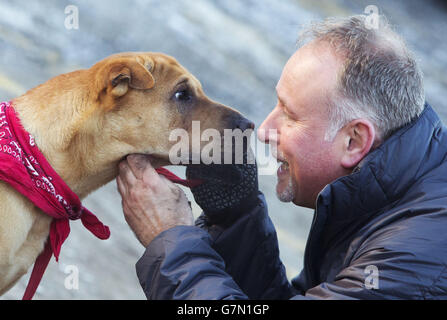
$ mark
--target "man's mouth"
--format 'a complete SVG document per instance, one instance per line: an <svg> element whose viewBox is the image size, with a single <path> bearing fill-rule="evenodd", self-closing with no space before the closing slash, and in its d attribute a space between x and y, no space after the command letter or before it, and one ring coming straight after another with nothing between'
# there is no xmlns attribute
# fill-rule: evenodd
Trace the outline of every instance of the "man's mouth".
<svg viewBox="0 0 447 320"><path fill-rule="evenodd" d="M287 161L283 160L277 159L278 163L280 163L280 166L277 171L277 175L279 176L288 175L289 173L289 163Z"/></svg>

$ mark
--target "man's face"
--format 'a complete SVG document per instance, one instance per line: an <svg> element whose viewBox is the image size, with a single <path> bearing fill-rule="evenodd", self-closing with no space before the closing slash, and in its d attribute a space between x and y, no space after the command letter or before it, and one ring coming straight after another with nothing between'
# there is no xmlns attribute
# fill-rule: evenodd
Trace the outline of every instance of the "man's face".
<svg viewBox="0 0 447 320"><path fill-rule="evenodd" d="M314 208L318 193L329 183L348 173L340 164L343 140L337 138L332 141L325 141L325 136L328 126L327 100L329 95L336 87L337 73L341 62L333 54L329 46L324 43L310 43L299 50L292 56L286 65L276 88L278 99L277 105L258 130L258 138L265 143L277 144L277 158L281 165L278 171L277 195L281 201L288 202L292 201L297 205ZM274 128L278 132L276 137L268 132Z"/></svg>

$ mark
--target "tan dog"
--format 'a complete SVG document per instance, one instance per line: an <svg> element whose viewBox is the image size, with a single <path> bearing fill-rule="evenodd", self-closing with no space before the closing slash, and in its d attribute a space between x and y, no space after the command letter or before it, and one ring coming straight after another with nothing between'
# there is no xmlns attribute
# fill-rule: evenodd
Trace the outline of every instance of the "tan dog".
<svg viewBox="0 0 447 320"><path fill-rule="evenodd" d="M169 133L177 127L190 132L192 121L200 121L201 130L212 128L219 130L239 128L243 130L254 126L236 111L208 99L203 92L199 81L169 56L152 53L124 53L108 57L91 68L58 76L13 100L13 105L25 129L35 137L36 144L49 162L67 184L81 199L115 178L118 172L118 164L126 155L138 153L155 155L159 160L155 167L169 164L168 154L173 142L169 142ZM12 287L30 268L42 250L49 233L51 218L43 213L28 200L4 182L0 180L0 295Z"/></svg>

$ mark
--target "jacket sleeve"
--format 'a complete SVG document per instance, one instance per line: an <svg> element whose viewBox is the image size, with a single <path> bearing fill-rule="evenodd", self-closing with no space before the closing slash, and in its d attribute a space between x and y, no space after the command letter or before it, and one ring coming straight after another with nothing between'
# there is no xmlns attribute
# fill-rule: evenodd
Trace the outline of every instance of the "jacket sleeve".
<svg viewBox="0 0 447 320"><path fill-rule="evenodd" d="M338 300L353 299L372 300L395 299L430 299L446 292L442 285L447 277L446 266L438 265L432 261L425 261L419 258L409 251L390 250L385 247L370 248L354 259L350 265L339 272L331 282L325 282L307 290L303 295L297 295L292 299L301 300L328 299ZM292 281L299 287L300 278Z"/></svg>
<svg viewBox="0 0 447 320"><path fill-rule="evenodd" d="M228 227L214 226L207 230L194 226L181 226L170 229L157 236L150 244L136 266L137 274L143 289L148 299L258 299L287 299L296 294L286 277L285 268L280 260L276 232L267 213L267 207L263 195L259 193L245 205L235 222Z"/></svg>

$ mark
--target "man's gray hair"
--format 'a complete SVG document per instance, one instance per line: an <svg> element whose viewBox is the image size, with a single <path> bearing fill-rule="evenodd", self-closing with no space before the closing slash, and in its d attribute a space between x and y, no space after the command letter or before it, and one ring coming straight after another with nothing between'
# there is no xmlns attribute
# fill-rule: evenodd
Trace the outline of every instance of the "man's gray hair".
<svg viewBox="0 0 447 320"><path fill-rule="evenodd" d="M344 63L338 76L338 88L328 98L329 103L328 108L330 125L325 140L333 140L339 130L352 120L362 118L370 120L375 126L379 140L386 140L394 131L407 124L420 115L424 108L425 100L425 95L423 83L423 76L412 54L408 49L404 41L390 26L384 17L380 15L380 23L376 29L368 25L367 17L363 15L358 15L345 18L330 18L320 22L310 24L300 35L299 43L303 44L307 40L325 41L332 45L337 55L343 58Z"/></svg>

